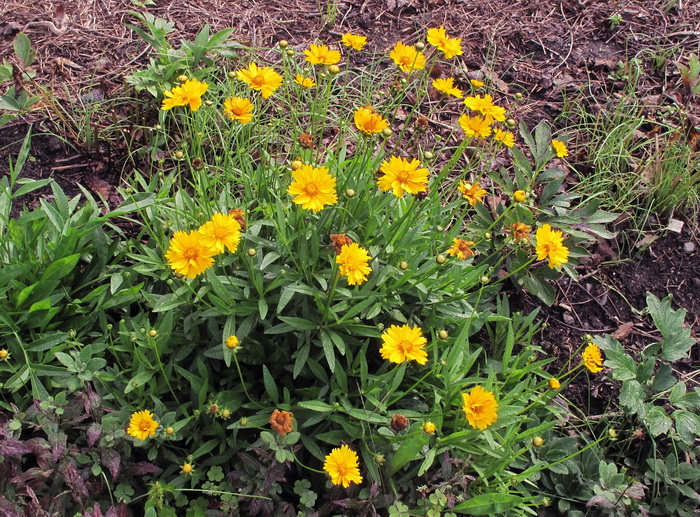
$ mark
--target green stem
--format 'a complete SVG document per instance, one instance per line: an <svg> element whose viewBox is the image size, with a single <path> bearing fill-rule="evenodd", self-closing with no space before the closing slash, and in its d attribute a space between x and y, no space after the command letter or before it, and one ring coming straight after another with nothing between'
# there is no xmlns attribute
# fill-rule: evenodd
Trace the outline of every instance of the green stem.
<svg viewBox="0 0 700 517"><path fill-rule="evenodd" d="M237 371L238 372L242 387L246 396L250 402L260 408L264 407L258 402L252 399L247 389L237 357L236 353L234 351L233 356Z"/></svg>
<svg viewBox="0 0 700 517"><path fill-rule="evenodd" d="M294 458L296 463L298 463L301 467L316 473L325 474L326 474L326 472L322 470L315 469L306 465L301 462L300 462L298 458L294 452L292 452Z"/></svg>

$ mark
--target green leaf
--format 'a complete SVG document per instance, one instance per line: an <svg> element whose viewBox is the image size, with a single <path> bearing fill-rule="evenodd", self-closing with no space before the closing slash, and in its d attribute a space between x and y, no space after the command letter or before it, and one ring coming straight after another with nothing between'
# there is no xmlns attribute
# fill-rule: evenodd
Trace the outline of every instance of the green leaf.
<svg viewBox="0 0 700 517"><path fill-rule="evenodd" d="M683 410L676 410L672 415L676 425L676 429L684 442L689 445L692 445L700 432L700 416L689 411Z"/></svg>
<svg viewBox="0 0 700 517"><path fill-rule="evenodd" d="M649 432L655 438L662 434L668 433L672 426L672 421L663 408L658 406L652 406L647 412L643 420L646 425Z"/></svg>
<svg viewBox="0 0 700 517"><path fill-rule="evenodd" d="M421 450L428 442L430 438L429 434L424 432L420 426L416 426L418 430L406 436L396 452L393 454L389 474L391 476L409 462L416 459L422 458Z"/></svg>
<svg viewBox="0 0 700 517"><path fill-rule="evenodd" d="M631 415L636 413L643 417L644 415L644 402L646 398L645 390L639 382L635 380L624 381L620 391L619 400L620 403Z"/></svg>
<svg viewBox="0 0 700 517"><path fill-rule="evenodd" d="M288 317L280 316L279 319L293 328L299 330L312 330L320 328L318 324L303 318L297 317Z"/></svg>
<svg viewBox="0 0 700 517"><path fill-rule="evenodd" d="M672 362L687 357L688 352L695 343L695 341L691 336L691 328L683 328L686 312L685 308L675 311L671 308L672 295L670 295L660 301L654 294L647 292L647 306L655 324L660 331L663 337L662 342L662 358Z"/></svg>
<svg viewBox="0 0 700 517"><path fill-rule="evenodd" d="M28 37L24 33L20 32L15 38L13 44L15 52L20 59L21 59L22 63L25 68L33 64L35 58L35 54L31 47L31 43Z"/></svg>
<svg viewBox="0 0 700 517"><path fill-rule="evenodd" d="M307 401L299 402L298 406L302 408L311 410L313 411L325 413L334 411L334 406L328 404L320 401L315 401Z"/></svg>
<svg viewBox="0 0 700 517"><path fill-rule="evenodd" d="M512 494L489 493L485 494L481 494L455 506L452 511L458 513L472 515L488 515L501 514L511 510L526 502L526 498Z"/></svg>
<svg viewBox="0 0 700 517"><path fill-rule="evenodd" d="M265 388L267 394L275 404L279 404L279 395L276 383L273 377L268 369L266 365L263 365L263 380Z"/></svg>
<svg viewBox="0 0 700 517"><path fill-rule="evenodd" d="M671 365L664 363L660 365L660 366L652 381L651 388L652 392L657 393L665 391L674 386L678 382L673 373Z"/></svg>
<svg viewBox="0 0 700 517"><path fill-rule="evenodd" d="M614 350L606 350L605 353L606 359L604 365L612 369L611 373L614 380L624 381L634 379L637 377L636 364L632 357Z"/></svg>

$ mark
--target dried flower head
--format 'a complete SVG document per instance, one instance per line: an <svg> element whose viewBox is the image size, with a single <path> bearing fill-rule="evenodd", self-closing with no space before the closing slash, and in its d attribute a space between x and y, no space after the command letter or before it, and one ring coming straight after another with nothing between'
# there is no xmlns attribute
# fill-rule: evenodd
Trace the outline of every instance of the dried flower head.
<svg viewBox="0 0 700 517"><path fill-rule="evenodd" d="M336 254L340 254L342 247L353 243L353 240L346 234L330 234L331 243L330 247L335 250Z"/></svg>
<svg viewBox="0 0 700 517"><path fill-rule="evenodd" d="M531 231L531 226L525 224L521 222L516 222L511 225L507 228L511 231L512 237L515 242L519 242L521 240L529 240L529 236Z"/></svg>
<svg viewBox="0 0 700 517"><path fill-rule="evenodd" d="M229 215L233 216L238 222L242 230L246 228L246 224L244 216L245 215L245 211L244 210L240 208L236 208L229 211Z"/></svg>
<svg viewBox="0 0 700 517"><path fill-rule="evenodd" d="M409 421L407 417L398 413L396 413L392 418L390 424L393 430L399 432L405 430L409 425Z"/></svg>
<svg viewBox="0 0 700 517"><path fill-rule="evenodd" d="M273 430L275 430L280 436L285 436L293 430L293 413L286 411L282 411L275 409L272 414L270 418L269 422Z"/></svg>
<svg viewBox="0 0 700 517"><path fill-rule="evenodd" d="M308 149L315 149L315 145L312 134L305 132L303 132L298 135L297 140L302 147Z"/></svg>
<svg viewBox="0 0 700 517"><path fill-rule="evenodd" d="M485 429L494 423L497 419L497 409L498 405L492 392L487 391L482 386L477 385L468 393L462 393L463 404L462 408L470 425L481 430Z"/></svg>
<svg viewBox="0 0 700 517"><path fill-rule="evenodd" d="M475 206L477 203L481 202L486 194L486 190L480 187L480 182L470 183L464 180L461 180L459 185L458 190L462 195L464 199L468 200L471 206Z"/></svg>

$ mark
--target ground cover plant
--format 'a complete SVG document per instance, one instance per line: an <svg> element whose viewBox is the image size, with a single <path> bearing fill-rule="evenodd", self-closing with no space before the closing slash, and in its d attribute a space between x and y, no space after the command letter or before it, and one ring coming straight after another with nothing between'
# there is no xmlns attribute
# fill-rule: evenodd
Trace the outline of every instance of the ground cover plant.
<svg viewBox="0 0 700 517"><path fill-rule="evenodd" d="M140 129L149 135L148 144L132 148L134 164L120 207L112 208L87 192L70 199L53 183L53 198L32 211L21 209L21 196L47 185L20 177L29 153L30 134L2 185L3 287L9 301L2 311L3 433L3 510L12 516L23 511L120 515L129 510L148 515L335 515L535 514L554 510L582 515L587 507L608 514L695 510L696 394L675 378L667 364L685 357L693 343L682 313L651 295L647 304L664 340L634 358L613 338L585 336L568 364L559 367L532 342L540 327L536 313L512 312L503 288L525 289L551 305L556 295L551 283L562 275L577 278L576 264L617 215L599 210L600 202L567 190L567 134L553 135L550 125L517 123L508 112L520 98L502 95L485 81L458 82L450 75L463 49L442 27L429 28L421 44L398 43L386 52L370 54L356 33L294 49L285 40L268 49L228 43L229 31L212 34L206 26L194 40L173 48L166 21L142 14L140 34L155 50L150 65L127 79L152 97L145 101L158 119ZM575 425L560 390L579 376L606 374L621 385L621 413ZM622 429L640 424L657 448L620 468Z"/></svg>

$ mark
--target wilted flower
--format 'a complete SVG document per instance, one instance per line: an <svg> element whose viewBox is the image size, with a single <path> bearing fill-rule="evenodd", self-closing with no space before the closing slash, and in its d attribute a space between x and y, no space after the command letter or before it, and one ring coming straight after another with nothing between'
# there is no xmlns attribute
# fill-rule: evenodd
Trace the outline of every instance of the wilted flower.
<svg viewBox="0 0 700 517"><path fill-rule="evenodd" d="M393 325L383 333L381 337L383 342L380 352L381 357L393 363L401 364L406 361L414 360L418 363L422 365L426 364L428 360L427 352L423 349L428 340L423 336L420 327L412 327L408 325L399 326Z"/></svg>
<svg viewBox="0 0 700 517"><path fill-rule="evenodd" d="M297 140L301 146L307 149L313 149L316 147L314 143L313 136L309 133L303 132L298 135ZM299 170L298 169L293 170Z"/></svg>
<svg viewBox="0 0 700 517"><path fill-rule="evenodd" d="M487 391L482 386L477 385L468 393L462 393L463 404L462 408L470 425L481 430L485 429L494 423L497 419L497 409L498 405L492 392Z"/></svg>
<svg viewBox="0 0 700 517"><path fill-rule="evenodd" d="M284 437L293 430L293 413L286 411L280 411L275 409L272 414L270 418L269 422L273 430L274 430L280 435Z"/></svg>
<svg viewBox="0 0 700 517"><path fill-rule="evenodd" d="M559 380L555 378L550 378L548 381L548 383L551 389L556 390L560 389L561 385Z"/></svg>
<svg viewBox="0 0 700 517"><path fill-rule="evenodd" d="M391 190L396 197L403 197L405 191L415 195L416 194L427 190L427 186L429 171L424 168L419 168L420 162L415 158L411 162L399 157L393 156L382 163L380 169L383 174L378 180L377 184L380 190L384 191Z"/></svg>
<svg viewBox="0 0 700 517"><path fill-rule="evenodd" d="M369 106L363 107L357 109L354 114L354 123L359 130L370 135L377 133L379 133L388 128L388 122L380 115L374 112L374 110Z"/></svg>
<svg viewBox="0 0 700 517"><path fill-rule="evenodd" d="M598 346L593 343L588 343L582 354L583 363L587 369L593 373L599 372L603 370L602 366L604 361L601 350Z"/></svg>
<svg viewBox="0 0 700 517"><path fill-rule="evenodd" d="M465 114L461 115L458 120L458 121L465 134L465 136L470 138L477 137L486 138L491 134L492 130L490 121L483 117L477 116L471 117Z"/></svg>
<svg viewBox="0 0 700 517"><path fill-rule="evenodd" d="M142 440L155 435L159 424L154 418L153 413L147 410L141 410L143 411L136 412L132 414L127 431L127 434L137 439Z"/></svg>
<svg viewBox="0 0 700 517"><path fill-rule="evenodd" d="M471 241L467 241L463 239L459 238L454 238L452 246L445 252L450 255L455 256L461 260L465 260L468 258L474 257L475 254L471 247L475 245L475 242Z"/></svg>
<svg viewBox="0 0 700 517"><path fill-rule="evenodd" d="M409 426L409 422L408 418L403 415L396 413L392 418L390 424L393 430L399 432L405 430Z"/></svg>
<svg viewBox="0 0 700 517"><path fill-rule="evenodd" d="M246 228L246 224L244 216L245 215L245 211L244 210L240 208L236 208L229 211L229 215L233 216L238 222L242 230Z"/></svg>
<svg viewBox="0 0 700 517"><path fill-rule="evenodd" d="M565 157L569 155L568 147L561 141L554 139L551 144L553 149L558 157Z"/></svg>
<svg viewBox="0 0 700 517"><path fill-rule="evenodd" d="M425 57L423 53L416 50L414 47L405 45L403 42L398 42L390 53L390 57L394 62L403 72L407 73L425 68Z"/></svg>
<svg viewBox="0 0 700 517"><path fill-rule="evenodd" d="M447 95L451 95L458 98L461 98L463 94L462 90L454 86L454 78L450 77L448 78L438 78L432 81L432 86L438 91Z"/></svg>
<svg viewBox="0 0 700 517"><path fill-rule="evenodd" d="M323 468L331 477L331 482L336 485L342 485L345 489L352 483L360 484L363 479L359 471L359 459L357 453L351 449L345 443L339 448L333 449L330 454L326 456Z"/></svg>
<svg viewBox="0 0 700 517"><path fill-rule="evenodd" d="M183 275L188 278L194 278L210 267L214 261L213 256L217 253L215 249L204 244L201 233L197 231L186 233L188 232L179 231L174 234L170 242L169 248L165 256L171 267L175 272Z"/></svg>
<svg viewBox="0 0 700 517"><path fill-rule="evenodd" d="M531 226L525 224L521 222L516 222L511 225L507 228L511 231L513 240L517 242L521 240L528 240L531 229Z"/></svg>
<svg viewBox="0 0 700 517"><path fill-rule="evenodd" d="M357 35L349 33L344 33L341 38L341 41L345 46L350 47L356 50L361 51L366 44L367 40L367 37L361 35Z"/></svg>
<svg viewBox="0 0 700 517"><path fill-rule="evenodd" d="M236 72L238 79L246 83L250 89L256 90L261 92L263 98L269 98L282 83L282 77L272 67L258 67L254 62L250 62L247 69L241 69Z"/></svg>
<svg viewBox="0 0 700 517"><path fill-rule="evenodd" d="M336 254L340 254L342 247L353 243L353 241L348 235L344 234L330 234L331 243L330 247L335 250Z"/></svg>
<svg viewBox="0 0 700 517"><path fill-rule="evenodd" d="M253 117L254 105L247 98L237 97L231 97L224 100L224 112L230 120L235 120L243 124L245 124L251 121Z"/></svg>
<svg viewBox="0 0 700 517"><path fill-rule="evenodd" d="M311 77L307 77L303 76L300 74L296 74L295 81L298 84L303 87L307 88L311 88L315 87L316 83L315 82Z"/></svg>
<svg viewBox="0 0 700 517"><path fill-rule="evenodd" d="M202 103L201 97L207 90L209 86L207 83L201 82L196 79L186 80L182 85L174 87L172 90L163 91L165 98L162 104L162 110L168 110L177 106L183 106L188 105L192 111L196 111L201 107Z"/></svg>
<svg viewBox="0 0 700 517"><path fill-rule="evenodd" d="M336 262L339 266L340 273L348 277L348 285L357 285L361 284L367 280L367 276L372 270L368 263L371 259L367 250L359 246L359 244L353 242L342 246L340 252L336 258Z"/></svg>
<svg viewBox="0 0 700 517"><path fill-rule="evenodd" d="M451 38L447 36L444 26L439 28L432 28L427 30L427 41L444 53L444 58L449 59L457 55L462 55L463 51L461 47L461 38Z"/></svg>
<svg viewBox="0 0 700 517"><path fill-rule="evenodd" d="M300 204L302 208L311 210L315 212L322 210L325 205L331 205L337 203L337 195L335 189L336 183L336 179L330 175L326 167L315 168L308 164L304 164L300 169L292 172L294 180L290 185L288 189L288 193L293 196L294 203Z"/></svg>
<svg viewBox="0 0 700 517"><path fill-rule="evenodd" d="M482 88L485 84L485 83L479 80L475 79L471 79L470 82L470 83L474 88L478 89Z"/></svg>
<svg viewBox="0 0 700 517"><path fill-rule="evenodd" d="M546 224L537 230L536 235L536 246L537 260L548 259L548 264L550 268L557 268L568 262L569 250L563 244L564 237L561 231L552 230L550 224Z"/></svg>
<svg viewBox="0 0 700 517"><path fill-rule="evenodd" d="M237 219L234 215L228 214L215 213L210 220L200 227L198 231L201 235L201 241L204 245L214 249L217 254L223 252L225 248L232 253L236 251L241 238L241 228Z"/></svg>
<svg viewBox="0 0 700 517"><path fill-rule="evenodd" d="M329 49L329 47L325 45L310 44L310 49L303 51L306 56L306 61L313 65L332 65L337 63L341 60L341 55L339 51Z"/></svg>
<svg viewBox="0 0 700 517"><path fill-rule="evenodd" d="M472 184L461 179L458 190L467 201L473 206L482 201L483 197L486 195L487 191L480 187L480 182L475 182Z"/></svg>

